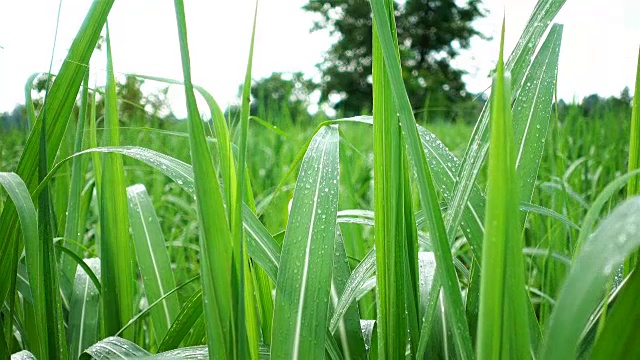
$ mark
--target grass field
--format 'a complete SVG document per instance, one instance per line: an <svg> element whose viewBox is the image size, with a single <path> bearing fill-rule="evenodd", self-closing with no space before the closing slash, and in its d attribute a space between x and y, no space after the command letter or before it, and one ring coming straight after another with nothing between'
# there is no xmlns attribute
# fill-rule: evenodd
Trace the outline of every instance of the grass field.
<svg viewBox="0 0 640 360"><path fill-rule="evenodd" d="M228 119L207 91L191 83L187 30L182 0L175 1L184 79L142 78L185 88L189 118L171 121L148 117L120 119L108 32L102 31L113 0L95 1L62 68L53 78L42 109L26 98L31 130L0 131L0 315L0 358L31 359L209 358L214 359L343 359L456 358L626 359L640 357L640 343L634 321L639 320L640 273L636 269L636 255L640 244L638 171L640 103L586 114L582 105L557 105L554 96L563 27L552 23L564 0L540 0L513 54L498 54L490 100L478 118L456 123L435 122L417 123L401 79L390 0L371 1L374 26L374 115L334 120L318 117L310 122L279 120L288 116L274 111L261 120L250 115L249 95L253 59L250 54L239 112ZM86 71L100 33L106 34L106 87L92 90ZM206 99L207 109L197 108L196 95ZM102 97L104 111L95 104Z"/></svg>

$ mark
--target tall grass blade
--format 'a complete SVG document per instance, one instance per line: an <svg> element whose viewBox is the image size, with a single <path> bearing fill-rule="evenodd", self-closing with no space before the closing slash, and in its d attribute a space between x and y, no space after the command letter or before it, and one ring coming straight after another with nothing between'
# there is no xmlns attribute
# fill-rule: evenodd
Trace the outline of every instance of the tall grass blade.
<svg viewBox="0 0 640 360"><path fill-rule="evenodd" d="M542 351L542 359L562 359L575 358L578 345L586 325L600 301L613 274L630 254L637 250L640 245L640 228L637 222L637 215L640 210L640 197L635 197L626 201L614 209L600 224L595 232L586 240L575 259L572 268L565 281L556 300L556 304L549 320L549 325Z"/></svg>
<svg viewBox="0 0 640 360"><path fill-rule="evenodd" d="M245 247L242 214L243 201L246 194L251 192L246 169L247 142L249 127L252 66L258 8L258 1L256 1L252 32L244 83L242 88L241 109L238 140L237 189L234 200L230 205L232 209L230 219L233 238L234 267L236 274L236 299L234 303L236 307L235 314L235 323L238 328L236 332L236 345L237 357L242 358L258 359L259 335L259 327L256 309L256 300L253 289L253 275L250 271L248 258L245 252ZM229 198L235 194L228 194Z"/></svg>
<svg viewBox="0 0 640 360"><path fill-rule="evenodd" d="M234 317L232 310L231 277L232 238L220 188L205 137L204 126L197 107L192 83L184 5L183 0L174 0L177 19L189 123L190 147L195 183L196 203L200 236L202 281L205 317L207 326L208 345L210 350L209 355L211 359L225 359L234 354L231 348L235 336L232 324Z"/></svg>
<svg viewBox="0 0 640 360"><path fill-rule="evenodd" d="M164 236L153 205L144 185L137 184L127 188L127 192L129 208L129 216L138 266L142 277L146 296L149 303L155 302L177 286L174 278L169 256L166 247ZM176 294L162 301L161 305L151 312L153 330L156 341L160 343L178 314L180 307L178 298Z"/></svg>
<svg viewBox="0 0 640 360"><path fill-rule="evenodd" d="M398 113L390 86L376 26L373 26L373 86L374 184L375 235L377 282L376 291L378 346L378 354L383 359L395 359L403 357L407 346L407 326L405 272L407 257L404 222L404 177L406 173L400 127L396 117ZM392 5L390 1L384 1L385 12L390 26L390 32L394 37L394 47L397 48L397 43Z"/></svg>
<svg viewBox="0 0 640 360"><path fill-rule="evenodd" d="M104 153L102 161L102 184L100 206L100 226L101 232L100 251L102 282L102 310L101 314L104 335L113 335L133 317L135 289L134 256L129 231L128 209L122 157L118 154L112 153ZM118 146L120 141L118 110L116 100L116 89L108 28L107 29L106 45L107 67L107 81L105 99L105 121L104 144ZM124 333L125 338L133 341L133 330Z"/></svg>
<svg viewBox="0 0 640 360"><path fill-rule="evenodd" d="M521 228L519 217L512 215L518 211L518 182L516 172L516 158L510 102L511 98L509 76L505 74L503 57L504 37L504 23L503 23L500 53L491 95L491 137L489 153L487 203L482 263L479 316L477 336L478 340L477 353L479 359L517 358L524 359L530 357L528 313L528 300L525 293L524 268L522 251Z"/></svg>
<svg viewBox="0 0 640 360"><path fill-rule="evenodd" d="M64 236L68 243L65 246L78 255L79 249L78 243L82 242L82 231L84 228L84 224L80 222L81 218L82 196L82 192L84 185L84 179L86 172L86 159L82 158L73 158L71 168L71 181L66 209L67 213L64 231ZM89 107L89 71L87 70L83 82L78 119L73 151L75 153L82 151L83 147L84 131L86 121L88 117ZM76 267L74 262L65 256L60 256L60 267L63 274L70 280L74 277Z"/></svg>
<svg viewBox="0 0 640 360"><path fill-rule="evenodd" d="M277 280L271 355L275 359L321 359L324 355L326 329L328 324L327 313L330 295L338 196L338 171L339 167L338 132L335 127L325 127L315 135L302 163L294 194L293 202L283 244L280 267Z"/></svg>
<svg viewBox="0 0 640 360"><path fill-rule="evenodd" d="M408 156L415 170L416 178L416 184L422 209L427 217L427 223L430 230L444 291L445 309L450 320L457 349L461 358L472 358L472 347L465 316L465 312L448 239L430 171L419 138L414 115L408 99L406 89L402 80L401 68L393 38L385 4L380 0L371 2L375 27L378 33L380 43L385 62L391 89L395 99L403 134L403 139L406 144Z"/></svg>
<svg viewBox="0 0 640 360"><path fill-rule="evenodd" d="M73 359L78 359L82 352L98 340L99 330L99 326L98 319L100 307L100 294L95 285L82 267L77 267L73 289L70 299L70 308L68 324L68 336L69 356ZM96 258L84 260L91 268L96 275L100 277L100 261Z"/></svg>
<svg viewBox="0 0 640 360"><path fill-rule="evenodd" d="M48 339L44 342L47 346L46 352L40 356L54 360L67 358L67 349L65 339L64 321L62 315L62 305L59 282L59 274L53 240L56 231L55 216L53 209L49 187L45 186L37 197L39 242L36 246L39 259L42 263L41 267L42 273L36 274L36 278L30 276L30 280L41 282L42 288L41 297L33 300L42 301L45 311L43 318L37 317L36 321L44 322L43 332L40 339ZM41 129L39 138L38 175L38 180L42 180L48 172L49 164L47 150L47 135L48 117L46 105L49 93L45 93L43 115L41 119ZM59 19L61 2L58 9L58 21ZM47 86L51 78L47 77ZM54 36L54 50L55 48L55 38L58 36Z"/></svg>

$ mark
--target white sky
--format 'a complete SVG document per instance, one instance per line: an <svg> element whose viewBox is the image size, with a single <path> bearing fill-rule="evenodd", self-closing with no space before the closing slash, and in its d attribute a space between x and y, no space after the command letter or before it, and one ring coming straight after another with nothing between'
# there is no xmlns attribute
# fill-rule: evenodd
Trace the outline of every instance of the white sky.
<svg viewBox="0 0 640 360"><path fill-rule="evenodd" d="M608 0L605 5L601 0L569 0L555 21L565 24L559 70L559 96L567 100L578 99L595 92L603 96L618 95L625 85L633 89L640 36L640 0ZM253 14L254 0L215 1L205 0L185 0L194 82L207 88L223 107L235 101L239 83L243 81ZM178 79L182 77L173 2L169 0L120 0L115 2L109 20L112 38L115 72L120 73L136 73ZM24 83L31 73L48 71L51 56L58 0L2 0L0 4L0 73L0 111L10 110L24 99ZM262 0L260 4L254 61L253 78L258 79L274 72L302 71L311 76L319 75L315 67L332 42L327 33L309 33L314 18L300 9L306 0ZM483 0L490 16L477 22L478 29L495 39L491 41L475 40L471 49L456 62L470 73L465 78L471 92L484 90L490 83L486 76L495 63L503 11L507 17L506 49L513 48L536 0ZM59 68L91 2L87 0L64 0L54 61L54 73ZM181 88L175 88L170 93L174 112L178 115L185 114ZM94 59L93 67L98 77L104 74L104 55Z"/></svg>

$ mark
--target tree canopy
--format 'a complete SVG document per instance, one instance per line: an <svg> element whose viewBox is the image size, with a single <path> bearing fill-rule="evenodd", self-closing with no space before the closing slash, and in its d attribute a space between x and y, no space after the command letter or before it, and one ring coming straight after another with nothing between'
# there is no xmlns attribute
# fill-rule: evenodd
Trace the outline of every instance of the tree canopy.
<svg viewBox="0 0 640 360"><path fill-rule="evenodd" d="M396 3L396 24L404 77L411 102L415 109L421 109L428 101L430 109L450 109L452 104L469 99L462 77L465 71L453 67L450 62L459 54L460 50L468 48L473 37L482 36L472 25L472 21L485 15L478 0L406 0L400 4ZM336 95L340 98L335 104L336 109L347 115L353 115L372 108L372 86L370 77L372 65L372 22L368 0L309 0L303 9L320 15L320 20L316 21L312 30L327 29L333 35L337 35L338 39L327 52L323 61L319 66L322 73L321 102L326 102ZM440 117L452 117L451 111L445 111Z"/></svg>

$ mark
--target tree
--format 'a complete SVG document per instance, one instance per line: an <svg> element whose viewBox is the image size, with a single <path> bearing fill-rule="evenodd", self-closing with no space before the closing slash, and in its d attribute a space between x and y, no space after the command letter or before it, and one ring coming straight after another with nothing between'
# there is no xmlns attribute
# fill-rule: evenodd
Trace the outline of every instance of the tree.
<svg viewBox="0 0 640 360"><path fill-rule="evenodd" d="M297 121L309 117L307 109L310 104L309 97L316 90L317 86L310 79L305 79L302 73L298 72L290 74L275 72L267 78L260 79L252 85L251 93L252 99L252 113L260 117L273 122L292 121ZM241 93L242 87L239 88Z"/></svg>
<svg viewBox="0 0 640 360"><path fill-rule="evenodd" d="M398 39L404 78L410 100L415 109L420 109L428 102L430 109L450 108L452 104L469 99L462 77L464 71L454 68L451 63L461 50L468 48L473 37L482 35L472 27L471 22L484 15L479 0L467 0L462 6L458 0L405 0L401 6L395 3ZM328 29L332 35L338 35L338 40L328 51L319 67L323 75L321 93L321 102L326 102L337 95L341 98L335 104L336 109L346 115L354 115L372 108L372 86L371 82L372 56L372 22L369 2L364 0L309 0L303 9L320 15L320 20L315 22L312 30ZM446 117L452 117L451 112L447 112Z"/></svg>

